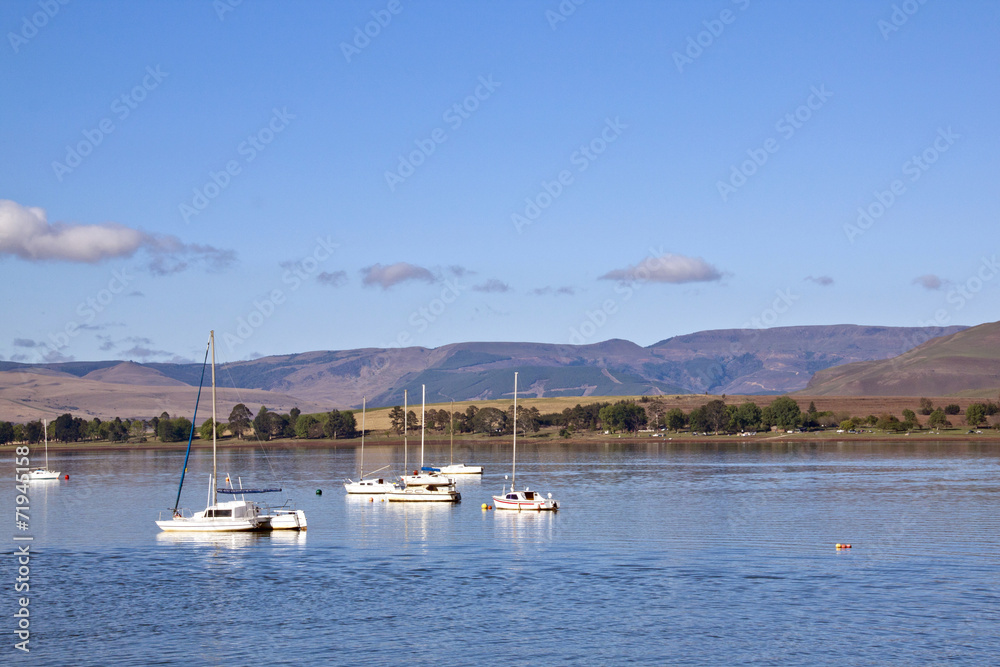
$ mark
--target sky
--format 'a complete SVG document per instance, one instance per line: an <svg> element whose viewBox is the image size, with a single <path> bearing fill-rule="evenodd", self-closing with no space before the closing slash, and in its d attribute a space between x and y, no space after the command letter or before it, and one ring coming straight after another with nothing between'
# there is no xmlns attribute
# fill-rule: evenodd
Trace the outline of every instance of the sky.
<svg viewBox="0 0 1000 667"><path fill-rule="evenodd" d="M30 362L125 359L141 362L201 361L210 328L223 362L315 350L442 345L469 340L588 344L619 337L643 345L700 330L851 323L896 326L973 325L997 319L1000 123L1000 2L816 2L717 0L709 2L463 2L388 0L357 2L80 2L4 0L0 5L0 157L0 277L3 287L0 360Z"/></svg>

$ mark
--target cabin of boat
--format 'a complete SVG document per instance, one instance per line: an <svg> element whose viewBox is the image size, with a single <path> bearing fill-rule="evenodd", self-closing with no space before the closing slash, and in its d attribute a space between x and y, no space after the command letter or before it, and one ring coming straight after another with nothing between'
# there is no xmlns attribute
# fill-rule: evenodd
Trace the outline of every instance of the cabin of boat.
<svg viewBox="0 0 1000 667"><path fill-rule="evenodd" d="M380 494L389 493L400 489L394 482L388 482L383 478L371 478L369 479L363 479L356 482L349 480L343 484L348 494Z"/></svg>

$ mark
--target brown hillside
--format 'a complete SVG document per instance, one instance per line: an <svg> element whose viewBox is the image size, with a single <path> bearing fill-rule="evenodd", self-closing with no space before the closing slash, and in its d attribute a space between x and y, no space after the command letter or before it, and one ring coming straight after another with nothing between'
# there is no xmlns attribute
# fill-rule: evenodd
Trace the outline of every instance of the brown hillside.
<svg viewBox="0 0 1000 667"><path fill-rule="evenodd" d="M811 395L870 396L943 396L952 394L995 396L1000 383L1000 323L989 323L929 341L903 354L888 360L854 363L818 371L802 393Z"/></svg>
<svg viewBox="0 0 1000 667"><path fill-rule="evenodd" d="M95 417L106 420L116 417L148 419L165 411L172 416L192 416L198 388L181 384L177 386L148 386L104 382L49 372L43 373L16 371L0 371L0 419L20 423L41 418L51 419L68 412L75 416L89 419ZM320 412L328 407L276 392L248 389L219 389L218 394L218 413L220 421L227 420L233 406L243 401L255 414L261 404L280 412L286 412L297 405L303 412ZM203 392L198 417L199 422L212 415L208 392Z"/></svg>
<svg viewBox="0 0 1000 667"><path fill-rule="evenodd" d="M188 386L184 382L168 377L156 370L128 361L106 368L95 370L83 376L84 379L119 384L153 386Z"/></svg>

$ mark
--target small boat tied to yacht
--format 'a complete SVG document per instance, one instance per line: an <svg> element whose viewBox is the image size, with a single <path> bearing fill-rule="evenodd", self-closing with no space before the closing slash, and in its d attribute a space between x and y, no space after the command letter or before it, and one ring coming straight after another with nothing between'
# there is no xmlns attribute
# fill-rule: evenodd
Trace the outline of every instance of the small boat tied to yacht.
<svg viewBox="0 0 1000 667"><path fill-rule="evenodd" d="M164 532L238 532L284 530L306 530L307 526L304 512L284 506L276 509L246 499L247 494L278 492L282 489L253 489L217 487L217 426L214 330L210 336L194 411L189 439L175 504L168 519L161 516L155 523ZM179 508L180 497L191 449L198 406L200 399L209 352L211 352L213 470L209 479L209 489L206 509L193 513ZM239 499L218 501L219 493L226 495L240 495Z"/></svg>
<svg viewBox="0 0 1000 667"><path fill-rule="evenodd" d="M516 446L517 424L517 372L515 372L514 387L514 404L512 468L510 490L505 485L500 496L492 496L494 505L497 510L558 510L559 506L558 501L552 499L551 492L546 496L536 491L532 491L527 487L520 491L516 490L515 484L516 476Z"/></svg>

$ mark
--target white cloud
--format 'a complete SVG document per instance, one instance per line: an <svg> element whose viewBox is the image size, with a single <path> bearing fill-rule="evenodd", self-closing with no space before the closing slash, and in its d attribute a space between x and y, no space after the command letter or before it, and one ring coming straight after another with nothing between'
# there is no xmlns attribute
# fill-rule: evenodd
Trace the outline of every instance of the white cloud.
<svg viewBox="0 0 1000 667"><path fill-rule="evenodd" d="M720 280L722 275L717 269L700 258L694 258L667 253L656 257L648 257L637 265L610 271L600 277L600 279L630 282L634 281L669 283L708 282Z"/></svg>
<svg viewBox="0 0 1000 667"><path fill-rule="evenodd" d="M180 271L188 267L191 261L204 261L212 268L224 268L236 258L232 252L208 246L184 243L175 237L167 235L154 235L116 223L88 224L49 223L44 209L37 207L27 207L10 200L0 200L0 255L12 255L28 261L56 261L94 263L109 259L132 257L137 251L146 250L151 257L149 267L153 273L161 275Z"/></svg>
<svg viewBox="0 0 1000 667"><path fill-rule="evenodd" d="M385 266L379 263L362 269L363 285L368 286L377 285L385 289L406 281L418 280L430 283L435 282L435 277L428 269L404 262L399 262Z"/></svg>
<svg viewBox="0 0 1000 667"><path fill-rule="evenodd" d="M926 274L918 277L913 280L911 283L919 285L929 290L940 290L944 282L939 277L933 274Z"/></svg>

